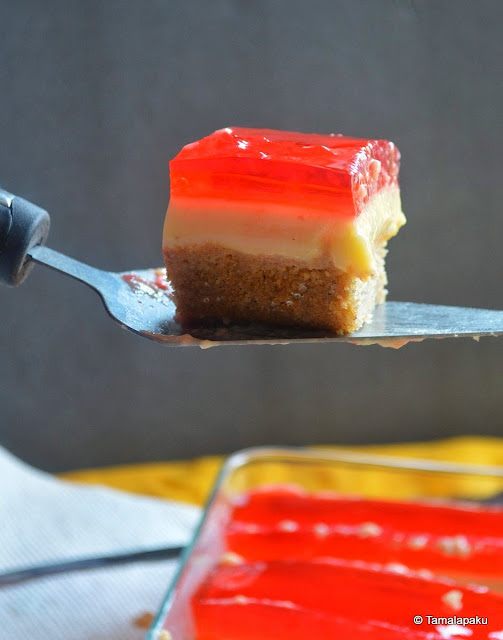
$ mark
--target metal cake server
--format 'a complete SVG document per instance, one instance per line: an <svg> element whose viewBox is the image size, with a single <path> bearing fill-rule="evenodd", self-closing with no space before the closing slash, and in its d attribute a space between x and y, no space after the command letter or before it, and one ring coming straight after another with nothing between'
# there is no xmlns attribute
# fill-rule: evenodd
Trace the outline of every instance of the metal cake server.
<svg viewBox="0 0 503 640"><path fill-rule="evenodd" d="M110 317L123 327L139 335L166 345L198 345L204 348L224 344L286 344L306 342L346 342L363 345L375 343L396 348L411 341L419 341L429 338L497 336L503 334L503 311L403 302L387 302L377 307L371 321L358 331L341 337L326 331L296 328L254 325L183 327L178 320L170 286L166 281L164 269L151 269L120 273L104 271L78 261L44 246L49 232L49 216L47 212L23 199L0 189L0 283L15 287L25 279L34 263L38 263L69 276L89 286L99 294Z"/></svg>

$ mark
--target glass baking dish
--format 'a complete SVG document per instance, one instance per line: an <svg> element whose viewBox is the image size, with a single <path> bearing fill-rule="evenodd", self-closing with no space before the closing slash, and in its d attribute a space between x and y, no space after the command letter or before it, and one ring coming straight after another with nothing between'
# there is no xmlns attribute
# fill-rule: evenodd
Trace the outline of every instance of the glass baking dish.
<svg viewBox="0 0 503 640"><path fill-rule="evenodd" d="M404 459L345 451L284 448L249 448L232 455L223 466L191 542L184 552L180 565L145 640L163 640L163 630L169 630L172 640L194 640L193 624L190 607L191 597L210 567L214 565L225 551L222 533L230 517L230 501L238 494L267 485L292 483L311 491L327 490L370 498L401 499L448 499L476 501L487 504L503 502L503 467L495 467L438 462L427 460ZM503 590L503 582L495 588Z"/></svg>

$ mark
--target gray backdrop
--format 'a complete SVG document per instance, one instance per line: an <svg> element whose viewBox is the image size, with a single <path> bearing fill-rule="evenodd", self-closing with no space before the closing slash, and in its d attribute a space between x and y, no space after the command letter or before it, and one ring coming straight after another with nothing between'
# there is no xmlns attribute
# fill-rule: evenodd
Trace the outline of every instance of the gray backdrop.
<svg viewBox="0 0 503 640"><path fill-rule="evenodd" d="M115 270L159 265L162 223L169 196L168 161L182 145L226 125L243 125L390 138L402 151L401 183L404 209L410 221L390 247L389 268L391 299L503 308L501 289L503 220L501 207L503 128L502 34L503 4L497 0L304 0L68 1L0 1L0 55L0 184L47 208L52 214L51 246L94 265ZM39 266L19 289L0 289L0 442L31 462L53 471L92 465L186 457L269 443L354 443L420 439L468 433L503 434L502 386L503 339L429 341L396 351L347 345L197 349L165 349L125 332L109 321L93 292Z"/></svg>

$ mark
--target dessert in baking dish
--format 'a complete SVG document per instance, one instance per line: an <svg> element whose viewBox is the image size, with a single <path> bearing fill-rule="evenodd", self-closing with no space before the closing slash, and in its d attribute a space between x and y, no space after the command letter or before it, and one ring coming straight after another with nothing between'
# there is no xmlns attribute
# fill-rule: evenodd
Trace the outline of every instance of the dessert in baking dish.
<svg viewBox="0 0 503 640"><path fill-rule="evenodd" d="M292 486L263 488L240 496L233 506L224 533L226 553L204 576L192 598L196 640L302 640L308 638L354 640L447 640L465 637L484 640L501 640L503 636L503 509L461 504L442 504L361 499L325 493L313 494Z"/></svg>
<svg viewBox="0 0 503 640"><path fill-rule="evenodd" d="M257 323L312 327L343 333L354 331L370 318L375 305L385 300L386 292L385 258L387 242L406 221L401 209L398 179L400 153L392 142L345 137L340 135L323 135L240 128L226 128L184 147L171 163L171 197L164 228L163 253L180 315L186 323L216 322Z"/></svg>

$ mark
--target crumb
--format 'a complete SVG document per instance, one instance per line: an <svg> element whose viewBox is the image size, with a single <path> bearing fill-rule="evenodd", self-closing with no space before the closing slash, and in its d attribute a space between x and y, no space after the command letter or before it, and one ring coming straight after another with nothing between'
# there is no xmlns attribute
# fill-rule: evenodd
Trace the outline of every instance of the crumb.
<svg viewBox="0 0 503 640"><path fill-rule="evenodd" d="M139 615L133 620L133 625L138 628L144 629L148 629L152 623L154 616L151 612L144 612Z"/></svg>
<svg viewBox="0 0 503 640"><path fill-rule="evenodd" d="M419 577L426 579L431 579L435 576L434 575L430 570L426 569L420 569L416 572Z"/></svg>
<svg viewBox="0 0 503 640"><path fill-rule="evenodd" d="M173 636L172 635L169 631L165 630L161 630L161 631L158 636L157 640L173 640Z"/></svg>
<svg viewBox="0 0 503 640"><path fill-rule="evenodd" d="M324 523L318 523L314 525L313 529L316 536L320 537L324 537L328 535L330 531L330 529L328 525Z"/></svg>
<svg viewBox="0 0 503 640"><path fill-rule="evenodd" d="M299 527L297 523L291 520L283 520L278 524L278 528L282 531L287 532L293 532L297 531Z"/></svg>
<svg viewBox="0 0 503 640"><path fill-rule="evenodd" d="M224 553L221 557L220 562L222 565L231 566L240 565L244 563L245 561L243 557L236 553L228 551Z"/></svg>
<svg viewBox="0 0 503 640"><path fill-rule="evenodd" d="M382 534L382 529L378 524L371 522L367 522L362 524L359 528L358 532L359 536L364 538L371 537L376 537Z"/></svg>
<svg viewBox="0 0 503 640"><path fill-rule="evenodd" d="M408 573L408 569L405 565L398 563L393 563L393 562L385 565L385 569L393 573L400 574L404 575Z"/></svg>
<svg viewBox="0 0 503 640"><path fill-rule="evenodd" d="M444 537L439 539L437 546L448 556L456 555L463 557L468 557L471 553L472 549L466 537L462 535L458 535L453 537Z"/></svg>
<svg viewBox="0 0 503 640"><path fill-rule="evenodd" d="M426 546L428 541L428 537L425 535L418 535L410 538L407 544L409 548L417 550L417 549L421 549L425 547Z"/></svg>
<svg viewBox="0 0 503 640"><path fill-rule="evenodd" d="M448 606L456 611L460 611L463 607L462 599L463 594L460 590L454 589L446 593L442 597L442 601Z"/></svg>

